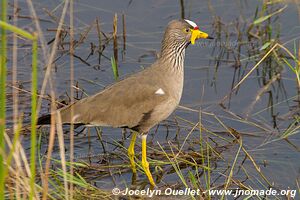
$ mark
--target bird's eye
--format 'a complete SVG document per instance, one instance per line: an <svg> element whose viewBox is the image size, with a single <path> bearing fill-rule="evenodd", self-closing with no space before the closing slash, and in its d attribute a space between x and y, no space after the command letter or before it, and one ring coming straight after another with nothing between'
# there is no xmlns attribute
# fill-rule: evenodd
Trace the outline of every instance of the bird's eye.
<svg viewBox="0 0 300 200"><path fill-rule="evenodd" d="M190 31L190 29L188 28L184 28L183 31L185 33L189 33Z"/></svg>

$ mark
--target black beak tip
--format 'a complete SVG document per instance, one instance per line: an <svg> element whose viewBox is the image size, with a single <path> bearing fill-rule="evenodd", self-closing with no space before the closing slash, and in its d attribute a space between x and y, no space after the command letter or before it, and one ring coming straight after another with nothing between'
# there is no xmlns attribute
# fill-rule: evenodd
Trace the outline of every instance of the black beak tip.
<svg viewBox="0 0 300 200"><path fill-rule="evenodd" d="M209 36L205 39L215 39L213 37Z"/></svg>

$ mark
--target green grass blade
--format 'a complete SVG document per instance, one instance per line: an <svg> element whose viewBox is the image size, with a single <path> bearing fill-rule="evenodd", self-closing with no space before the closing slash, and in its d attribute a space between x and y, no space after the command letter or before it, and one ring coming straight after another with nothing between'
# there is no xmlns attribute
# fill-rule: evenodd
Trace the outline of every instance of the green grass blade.
<svg viewBox="0 0 300 200"><path fill-rule="evenodd" d="M286 64L293 72L293 73L297 74L297 73L293 66L284 58L282 58L282 59Z"/></svg>
<svg viewBox="0 0 300 200"><path fill-rule="evenodd" d="M271 42L266 42L260 49L260 51L267 49L271 44Z"/></svg>
<svg viewBox="0 0 300 200"><path fill-rule="evenodd" d="M7 43L6 34L6 30L4 26L2 29L1 27L1 48L0 57L1 61L0 72L0 121L0 152L1 150L0 157L0 199L3 199L4 195L5 185L5 181L4 176L5 178L4 170L5 172L4 159L5 148L4 135L5 129L6 107L6 70L7 72L6 65L6 47ZM7 14L6 12L7 10L6 8L7 2L6 0L2 0L1 8L2 16L1 14L1 18L5 23Z"/></svg>
<svg viewBox="0 0 300 200"><path fill-rule="evenodd" d="M240 154L241 150L243 146L243 142L242 139L240 139L239 144L240 144L236 154L233 162L228 176L225 184L224 190L227 190L230 184L230 183L232 180L234 169L236 165L238 158L238 157ZM224 194L223 194L221 199L224 199Z"/></svg>
<svg viewBox="0 0 300 200"><path fill-rule="evenodd" d="M30 40L34 40L34 36L32 34L17 27L9 24L7 23L3 20L1 21L0 19L0 27L3 27L5 29L20 35L25 38L29 39Z"/></svg>
<svg viewBox="0 0 300 200"><path fill-rule="evenodd" d="M116 61L114 57L111 57L111 62L113 73L115 80L118 80L119 78L118 67Z"/></svg>
<svg viewBox="0 0 300 200"><path fill-rule="evenodd" d="M265 16L263 16L255 20L253 23L255 25L261 24L263 22L269 19L273 16L281 12L286 8L287 8L287 5L284 6L284 7L272 13Z"/></svg>
<svg viewBox="0 0 300 200"><path fill-rule="evenodd" d="M38 83L37 76L37 58L38 42L36 34L35 36L32 45L32 89L31 110L31 142L30 163L30 167L31 171L30 184L31 191L30 192L30 199L33 199L34 195L35 176L36 170L35 172L36 158L36 134L37 110L37 81Z"/></svg>

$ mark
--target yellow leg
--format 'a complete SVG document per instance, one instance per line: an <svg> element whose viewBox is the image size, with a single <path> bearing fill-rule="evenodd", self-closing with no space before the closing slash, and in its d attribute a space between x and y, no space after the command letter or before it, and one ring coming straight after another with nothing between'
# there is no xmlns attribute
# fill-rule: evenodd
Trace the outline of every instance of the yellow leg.
<svg viewBox="0 0 300 200"><path fill-rule="evenodd" d="M136 165L134 159L134 155L135 155L134 150L137 134L138 133L134 131L132 134L133 134L130 143L128 150L128 154L132 170L135 175L136 173Z"/></svg>
<svg viewBox="0 0 300 200"><path fill-rule="evenodd" d="M147 160L146 149L147 146L146 141L147 135L143 135L142 138L142 166L146 175L147 176L149 181L152 186L155 186L155 183L152 177L151 173L149 169L149 164Z"/></svg>

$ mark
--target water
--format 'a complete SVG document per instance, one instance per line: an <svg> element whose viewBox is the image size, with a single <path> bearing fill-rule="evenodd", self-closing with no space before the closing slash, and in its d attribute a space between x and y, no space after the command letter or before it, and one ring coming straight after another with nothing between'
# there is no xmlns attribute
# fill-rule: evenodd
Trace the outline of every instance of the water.
<svg viewBox="0 0 300 200"><path fill-rule="evenodd" d="M261 75L254 71L250 76L231 97L229 106L229 100L225 101L224 105L233 113L244 118L249 114L248 121L244 122L240 121L219 105L224 96L228 95L232 87L233 80L235 85L238 81L235 72L234 55L238 55L237 49L238 37L235 24L239 24L243 41L247 41L246 29L253 20L254 13L257 7L261 8L262 2L258 1L184 1L184 8L180 7L180 2L169 0L157 1L91 0L75 1L75 39L79 39L81 34L98 18L100 22L102 31L108 35L112 32L112 23L114 14L118 12L119 54L119 67L121 78L150 65L155 59L154 52L159 53L160 45L164 28L170 20L179 18L183 16L196 22L202 30L217 38L215 41L200 41L186 51L184 91L180 105L190 108L215 114L225 125L245 134L243 138L244 146L254 159L268 180L281 189L291 188L296 190L296 181L300 171L299 134L289 137L290 142L296 145L298 149L284 140L268 143L268 141L278 138L278 134L288 127L293 120L281 119L277 116L282 116L294 109L298 109L295 75L286 66L283 70L280 82L275 81L252 107L251 105L263 85ZM89 95L114 82L109 58L113 55L112 41L105 47L99 68L98 54L94 53L86 61L88 65L75 58L75 79L79 86ZM192 127L177 117L187 119L194 123L199 122L199 114L179 108L167 121L163 122L157 131L153 128L148 138L158 150L157 142L163 144L168 148L166 139L176 143L180 146ZM299 37L299 23L297 9L294 3L287 3L287 7L284 12L278 15L278 19L272 25L280 34L279 40L293 51L293 39ZM93 162L99 161L111 163L127 162L124 152L123 160L109 158L103 161L103 149L94 130L91 130L91 137L89 142L86 132L75 137L75 156L77 160L85 159L89 155L94 155ZM60 48L56 57L61 57L55 62L54 81L57 97L66 98L66 94L69 90L69 56ZM103 177L92 171L87 173L93 174L93 180L100 189L112 189L117 181L117 186L123 186L124 181L130 183L131 172L120 175L114 175L114 180L109 176ZM21 54L25 57L19 60L18 76L24 88L30 89L30 47L26 46ZM244 173L236 170L233 177L240 180L245 180L247 184L259 189L265 185L258 183L262 180L254 168L252 162L247 159L242 165L249 174L251 178L246 178ZM222 152L223 159L217 161L212 176L216 177L232 164L237 152L238 146L236 143ZM75 50L75 54L85 59L89 56L91 43L98 45L98 38L95 24L82 43ZM50 11L57 7L53 15L59 18L62 8L59 1L33 1L40 18L51 20L42 8ZM104 146L107 152L115 151L114 141L122 141L120 129L104 128L103 133ZM203 114L201 120L204 127L221 135L221 136L231 138L214 116ZM240 52L241 58L241 74L245 75L256 63L249 58L249 48L243 46ZM56 28L57 24L53 22L40 22L47 41L53 39L55 32L48 30ZM126 17L126 51L122 53L122 28L121 17L123 13ZM229 36L229 43L236 52L225 51L223 47L215 46L216 42L224 42L226 29ZM222 24L221 37L218 39L214 24L216 16L220 17ZM176 183L179 179L175 172L164 177L166 184ZM20 1L22 15L30 15L25 1ZM20 19L19 23L21 27L33 27L29 19ZM189 141L199 140L199 131L194 131L190 136ZM175 139L177 128L174 124L176 116L180 126L179 138ZM40 53L40 81L43 77L43 57ZM44 100L41 113L48 113L48 102ZM238 157L237 167L243 162L245 154L241 152ZM46 149L47 139L46 135L41 147L43 153ZM24 145L29 147L29 138L24 136ZM206 133L205 138L217 139L216 137ZM59 158L59 152L57 148L52 155ZM28 106L23 105L21 110L28 112ZM223 52L229 52L229 56L220 56ZM264 128L259 128L248 122L250 121ZM124 146L128 146L129 140L125 140ZM274 106L269 108L271 99ZM146 179L141 174L139 179ZM188 144L184 149L188 152ZM192 148L197 151L199 147ZM168 130L165 125L170 125Z"/></svg>

